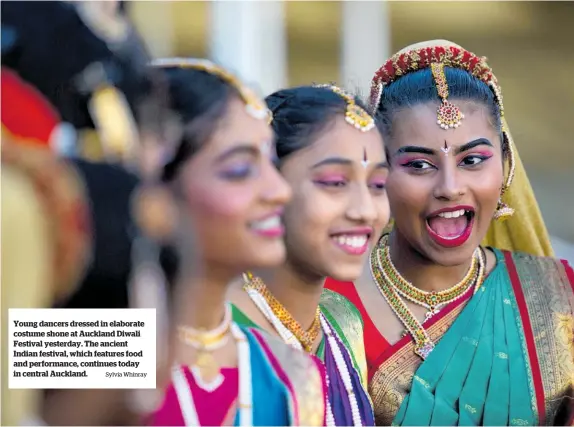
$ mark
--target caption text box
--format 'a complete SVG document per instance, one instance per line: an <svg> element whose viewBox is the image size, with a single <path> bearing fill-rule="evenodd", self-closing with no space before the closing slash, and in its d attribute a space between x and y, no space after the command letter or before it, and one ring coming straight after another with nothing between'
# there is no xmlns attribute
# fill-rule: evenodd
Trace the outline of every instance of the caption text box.
<svg viewBox="0 0 574 427"><path fill-rule="evenodd" d="M91 388L148 389L156 387L156 309L9 309L9 389L87 389Z"/></svg>

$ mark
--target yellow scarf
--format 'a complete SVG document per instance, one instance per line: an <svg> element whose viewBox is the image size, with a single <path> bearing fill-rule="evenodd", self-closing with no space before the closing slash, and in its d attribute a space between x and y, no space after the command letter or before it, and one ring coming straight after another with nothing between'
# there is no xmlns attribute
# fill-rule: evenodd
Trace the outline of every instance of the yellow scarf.
<svg viewBox="0 0 574 427"><path fill-rule="evenodd" d="M505 221L499 221L493 220L482 245L490 246L505 250L524 252L541 256L554 256L548 233L537 202L529 180L515 145L514 154L516 167L513 181L503 198L504 202L514 209L514 215Z"/></svg>

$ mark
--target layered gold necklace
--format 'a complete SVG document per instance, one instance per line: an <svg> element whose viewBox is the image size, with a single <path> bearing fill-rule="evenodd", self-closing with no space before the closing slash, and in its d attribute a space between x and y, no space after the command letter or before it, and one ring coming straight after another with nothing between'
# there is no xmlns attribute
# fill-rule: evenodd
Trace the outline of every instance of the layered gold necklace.
<svg viewBox="0 0 574 427"><path fill-rule="evenodd" d="M469 288L475 281L478 269L479 257L479 248L475 251L470 267L463 279L452 287L438 292L434 291L429 292L419 289L402 277L394 265L390 256L390 248L388 244L388 237L384 236L381 242L381 246L383 246L383 256L381 261L382 267L390 278L392 286L401 296L418 305L425 307L428 311L425 317L429 318L438 313L440 307L456 300L463 296Z"/></svg>
<svg viewBox="0 0 574 427"><path fill-rule="evenodd" d="M190 369L196 380L198 386L208 391L212 391L219 387L224 379L220 371L220 367L214 357L213 352L223 347L229 340L230 333L232 322L231 308L226 304L225 314L221 324L212 330L195 329L188 326L178 326L179 339L186 344L197 350L197 355L195 360Z"/></svg>
<svg viewBox="0 0 574 427"><path fill-rule="evenodd" d="M308 330L304 329L275 297L271 293L261 278L254 276L249 272L244 275L244 283L243 288L266 317L270 321L281 337L289 343L291 336L294 337L306 352L311 352L314 344L321 330L320 311L319 306L312 324Z"/></svg>
<svg viewBox="0 0 574 427"><path fill-rule="evenodd" d="M427 319L437 313L440 307L455 301L463 296L474 285L476 291L483 281L485 274L486 263L484 255L479 247L475 252L469 270L463 279L453 286L445 290L437 292L428 292L420 290L402 277L392 262L388 242L388 236L384 236L371 254L370 262L372 276L381 293L391 308L414 339L415 344L414 352L424 360L434 348L434 344L425 329L408 307L402 297L429 310L426 315Z"/></svg>

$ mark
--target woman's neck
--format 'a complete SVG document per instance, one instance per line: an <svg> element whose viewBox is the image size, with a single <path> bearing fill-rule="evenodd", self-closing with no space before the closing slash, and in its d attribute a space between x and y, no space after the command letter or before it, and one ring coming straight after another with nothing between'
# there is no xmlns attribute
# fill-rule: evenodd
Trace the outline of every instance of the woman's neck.
<svg viewBox="0 0 574 427"><path fill-rule="evenodd" d="M393 231L390 236L389 240L391 260L402 277L419 289L429 292L434 291L441 291L451 287L463 279L470 267L472 259L462 264L454 266L444 266L437 264L426 258L414 249L397 231Z"/></svg>
<svg viewBox="0 0 574 427"><path fill-rule="evenodd" d="M291 263L288 260L285 264L278 268L272 270L258 271L257 274L263 281L271 293L300 325L306 330L311 327L314 320L321 295L325 278L314 275L308 275L293 268Z"/></svg>
<svg viewBox="0 0 574 427"><path fill-rule="evenodd" d="M187 275L181 278L175 298L176 304L180 307L176 307L178 315L176 320L176 324L203 330L212 330L218 327L221 323L224 317L225 311L226 293L229 285L236 274L227 271L227 269L215 266L211 267L205 265L200 275Z"/></svg>

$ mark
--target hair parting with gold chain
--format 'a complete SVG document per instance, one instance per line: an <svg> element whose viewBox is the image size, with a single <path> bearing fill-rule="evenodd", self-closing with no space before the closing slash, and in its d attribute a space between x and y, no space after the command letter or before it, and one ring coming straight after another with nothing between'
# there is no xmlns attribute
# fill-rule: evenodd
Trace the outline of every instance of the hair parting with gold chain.
<svg viewBox="0 0 574 427"><path fill-rule="evenodd" d="M225 115L225 109L230 96L237 96L245 105L245 111L255 119L271 122L272 115L265 102L246 86L233 74L209 60L193 58L163 58L154 60L150 63L151 67L161 69L165 74L169 89L169 95L171 106L170 110L176 116L175 120L186 126L174 126L174 138L178 141L170 141L170 145L162 148L163 168L161 173L163 181L172 181L176 176L182 164L196 153L199 149L210 137L216 129L219 119ZM182 134L177 137L175 133Z"/></svg>
<svg viewBox="0 0 574 427"><path fill-rule="evenodd" d="M367 106L361 99L354 97L344 90L333 84L313 84L282 89L267 96L265 100L274 117L271 123L275 136L275 145L277 157L276 163L279 168L293 154L315 143L320 136L329 131L330 124L344 116L346 123L362 133L375 129L382 137L382 131L379 120L370 114Z"/></svg>
<svg viewBox="0 0 574 427"><path fill-rule="evenodd" d="M344 90L337 86L329 84L313 85L318 88L325 88L330 90L343 98L347 104L345 115L345 120L351 125L363 132L369 131L375 127L375 122L373 116L360 106L356 104L355 99Z"/></svg>
<svg viewBox="0 0 574 427"><path fill-rule="evenodd" d="M487 85L492 92L499 111L502 136L503 149L507 155L508 165L508 173L502 187L497 209L494 215L495 219L503 219L512 215L514 211L502 201L502 197L509 188L514 178L516 166L514 148L514 144L505 119L502 95L500 87L485 57L479 57L455 44L445 46L429 46L415 47L401 51L384 63L375 74L371 83L370 109L373 114L385 106L380 106L383 93L389 86L403 77L421 70L430 68L438 96L441 102L437 110L437 123L441 128L446 130L459 127L463 122L464 116L456 104L448 100L450 94L445 70L454 69L463 71Z"/></svg>
<svg viewBox="0 0 574 427"><path fill-rule="evenodd" d="M212 62L206 59L188 58L165 58L152 61L151 65L160 68L174 68L193 69L209 73L218 77L237 90L241 99L245 103L247 112L253 117L261 120L266 119L269 124L272 119L271 111L267 108L264 102L249 88L241 83L239 79L223 68Z"/></svg>

